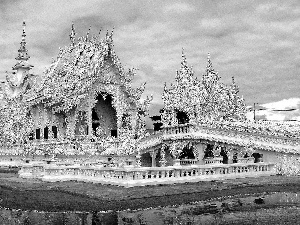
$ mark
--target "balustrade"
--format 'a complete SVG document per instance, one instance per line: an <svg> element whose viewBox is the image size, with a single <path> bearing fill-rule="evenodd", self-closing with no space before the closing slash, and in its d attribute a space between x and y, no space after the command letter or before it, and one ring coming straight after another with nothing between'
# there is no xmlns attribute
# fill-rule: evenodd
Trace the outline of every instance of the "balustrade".
<svg viewBox="0 0 300 225"><path fill-rule="evenodd" d="M223 158L221 157L216 157L212 158L208 157L210 158L205 158L204 160L205 164L222 164L223 162Z"/></svg>
<svg viewBox="0 0 300 225"><path fill-rule="evenodd" d="M197 164L198 160L196 159L181 159L180 161L180 165L192 165Z"/></svg>
<svg viewBox="0 0 300 225"><path fill-rule="evenodd" d="M164 134L179 134L190 133L192 130L193 125L189 124L183 124L181 125L165 127L163 128Z"/></svg>
<svg viewBox="0 0 300 225"><path fill-rule="evenodd" d="M29 166L31 165L24 166L20 172L21 177L26 177L39 177L47 181L72 180L97 182L101 182L115 184L123 186L156 185L154 184L167 183L190 182L203 180L216 179L232 178L252 176L269 175L274 174L273 168L274 164L262 163L236 163L234 164L218 164L196 165L185 166L165 167L160 167L152 168L154 167L126 168L99 168L91 167L69 166L49 166L51 165L44 166L40 165L36 166Z"/></svg>
<svg viewBox="0 0 300 225"><path fill-rule="evenodd" d="M250 157L246 158L238 158L237 161L239 163L254 163L254 157Z"/></svg>

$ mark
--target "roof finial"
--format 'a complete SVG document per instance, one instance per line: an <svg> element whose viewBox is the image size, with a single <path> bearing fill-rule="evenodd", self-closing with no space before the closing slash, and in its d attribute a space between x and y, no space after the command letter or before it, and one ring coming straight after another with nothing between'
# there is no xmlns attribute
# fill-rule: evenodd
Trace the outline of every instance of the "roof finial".
<svg viewBox="0 0 300 225"><path fill-rule="evenodd" d="M25 35L25 30L26 24L24 20L23 23L23 27L22 40L24 39L25 42L26 33Z"/></svg>
<svg viewBox="0 0 300 225"><path fill-rule="evenodd" d="M112 40L114 31L114 27L113 26L110 36L111 42Z"/></svg>
<svg viewBox="0 0 300 225"><path fill-rule="evenodd" d="M91 30L91 26L90 26L86 35L86 42L89 38L89 35Z"/></svg>
<svg viewBox="0 0 300 225"><path fill-rule="evenodd" d="M26 24L24 20L22 26L23 26L22 33L22 38L20 44L20 48L19 48L17 57L14 59L19 60L16 64L16 65L11 69L16 70L20 68L24 68L28 70L30 70L33 66L28 63L27 60L31 57L28 54L28 50L26 48L26 41L25 39L26 35L25 30Z"/></svg>
<svg viewBox="0 0 300 225"><path fill-rule="evenodd" d="M20 43L20 47L18 51L18 56L15 58L18 60L23 60L25 61L29 59L30 57L27 52L26 46L26 42L25 37L26 37L25 30L26 24L24 20L23 23L22 39Z"/></svg>
<svg viewBox="0 0 300 225"><path fill-rule="evenodd" d="M182 63L181 64L185 66L187 65L187 63L186 56L184 52L184 48L182 48Z"/></svg>
<svg viewBox="0 0 300 225"><path fill-rule="evenodd" d="M74 26L74 23L72 22L71 32L69 36L70 38L70 42L71 40L72 45L75 45L75 38L76 34Z"/></svg>
<svg viewBox="0 0 300 225"><path fill-rule="evenodd" d="M210 57L210 53L208 53L207 56L207 64L206 69L207 73L214 71L213 67L212 66L211 58Z"/></svg>

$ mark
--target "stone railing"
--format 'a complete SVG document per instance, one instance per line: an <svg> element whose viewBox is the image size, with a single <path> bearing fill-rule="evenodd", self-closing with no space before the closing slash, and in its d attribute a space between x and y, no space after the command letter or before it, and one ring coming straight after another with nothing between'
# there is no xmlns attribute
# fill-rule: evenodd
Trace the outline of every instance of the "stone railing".
<svg viewBox="0 0 300 225"><path fill-rule="evenodd" d="M179 124L181 125L173 126L163 127L163 132L165 135L170 134L184 134L189 133L194 131L194 126L191 124Z"/></svg>
<svg viewBox="0 0 300 225"><path fill-rule="evenodd" d="M237 158L237 162L240 163L254 163L255 158L253 157L249 157L247 158Z"/></svg>
<svg viewBox="0 0 300 225"><path fill-rule="evenodd" d="M223 158L221 157L216 157L212 158L208 157L210 158L204 158L205 165L206 164L222 164L223 162Z"/></svg>
<svg viewBox="0 0 300 225"><path fill-rule="evenodd" d="M244 124L240 123L237 124L233 122L232 123L224 122L216 122L212 123L204 123L196 125L188 124L180 124L176 126L171 126L163 127L163 135L175 135L186 134L194 132L206 133L214 135L220 135L226 137L231 140L231 139L246 140L264 143L268 145L286 145L296 147L300 145L300 137L294 137L284 136L280 134L282 133L262 132L261 129L251 127L247 127L247 123Z"/></svg>
<svg viewBox="0 0 300 225"><path fill-rule="evenodd" d="M198 160L196 159L181 159L180 161L180 165L184 165L182 166L187 165L193 165L197 164Z"/></svg>
<svg viewBox="0 0 300 225"><path fill-rule="evenodd" d="M262 130L258 129L254 129L253 127L247 126L247 122L246 124L239 123L241 124L230 123L216 122L210 124L206 123L200 124L195 127L195 130L209 130L214 133L230 137L241 136L238 138L247 138L252 137L250 138L255 138L255 140L265 142L269 142L275 144L285 144L295 146L299 145L300 141L299 136L297 137L289 137L281 135L281 133L263 132Z"/></svg>
<svg viewBox="0 0 300 225"><path fill-rule="evenodd" d="M71 180L97 183L110 184L127 187L163 184L169 184L189 182L196 182L205 180L228 179L233 179L243 177L253 177L266 176L275 174L274 164L262 163L257 163L247 164L238 163L234 164L219 164L199 165L164 167L151 167L129 168L103 168L89 167L71 166L31 165L26 165L19 171L20 177L27 178L39 178L45 181L53 182L60 181L69 181Z"/></svg>

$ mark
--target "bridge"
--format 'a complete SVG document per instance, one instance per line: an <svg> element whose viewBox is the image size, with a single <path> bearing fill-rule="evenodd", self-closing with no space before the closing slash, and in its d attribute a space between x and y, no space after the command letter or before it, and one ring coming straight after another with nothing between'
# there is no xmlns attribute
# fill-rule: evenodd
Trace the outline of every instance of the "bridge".
<svg viewBox="0 0 300 225"><path fill-rule="evenodd" d="M149 152L152 158L152 166L155 165L154 159L159 151L164 148L171 148L171 153L176 157L176 152L179 153L185 145L190 144L194 146L193 153L198 160L202 160L208 145L212 145L214 150L219 146L225 148L228 153L230 158L233 158L234 152L238 152L240 157L241 157L248 152L249 154L258 153L264 156L264 160L268 162L276 162L278 157L282 154L289 154L296 155L300 154L300 124L283 123L266 121L262 122L249 122L220 122L206 123L195 125L189 124L185 124L174 126L165 127L160 131L141 140L139 144L139 148L142 154ZM205 164L204 160L202 163Z"/></svg>

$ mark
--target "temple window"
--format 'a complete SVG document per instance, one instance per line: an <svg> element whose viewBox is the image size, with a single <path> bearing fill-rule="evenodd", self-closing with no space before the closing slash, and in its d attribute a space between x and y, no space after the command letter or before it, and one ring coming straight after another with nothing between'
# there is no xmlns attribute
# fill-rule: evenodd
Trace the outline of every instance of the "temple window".
<svg viewBox="0 0 300 225"><path fill-rule="evenodd" d="M48 139L49 135L48 136L49 131L48 127L45 127L44 130L44 139Z"/></svg>
<svg viewBox="0 0 300 225"><path fill-rule="evenodd" d="M52 126L53 138L57 138L57 127L56 126Z"/></svg>
<svg viewBox="0 0 300 225"><path fill-rule="evenodd" d="M116 138L117 136L117 130L111 130L111 136Z"/></svg>
<svg viewBox="0 0 300 225"><path fill-rule="evenodd" d="M40 129L36 129L36 139L40 139Z"/></svg>
<svg viewBox="0 0 300 225"><path fill-rule="evenodd" d="M186 112L181 111L177 110L176 115L177 121L178 119L178 124L184 124L189 123L189 118Z"/></svg>
<svg viewBox="0 0 300 225"><path fill-rule="evenodd" d="M207 144L207 149L206 147L204 154L205 152L204 157L207 158L214 157L213 148L214 146L211 144Z"/></svg>

